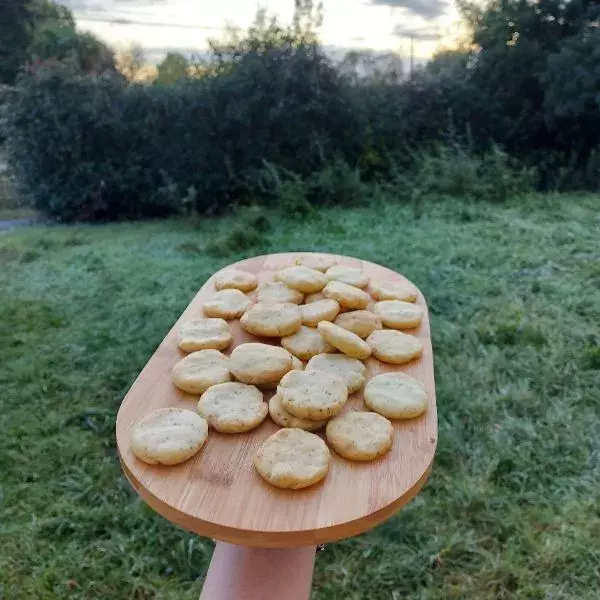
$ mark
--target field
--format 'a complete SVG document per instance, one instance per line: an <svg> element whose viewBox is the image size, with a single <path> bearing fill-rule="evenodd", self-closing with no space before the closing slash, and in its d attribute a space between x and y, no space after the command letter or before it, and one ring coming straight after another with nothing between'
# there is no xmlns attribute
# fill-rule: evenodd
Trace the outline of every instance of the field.
<svg viewBox="0 0 600 600"><path fill-rule="evenodd" d="M196 600L212 552L212 543L171 526L136 498L121 474L115 451L114 422L120 400L149 356L200 285L215 270L246 255L289 250L335 251L387 265L410 277L424 293L431 309L440 425L438 450L432 475L421 494L397 516L364 536L330 545L317 559L314 599L553 599L593 600L600 585L600 261L598 197L587 196L550 196L502 206L456 202L410 206L381 201L371 206L328 210L303 218L241 215L190 222L178 220L93 226L37 226L0 235L0 389L0 469L0 598L15 600L70 598Z"/></svg>

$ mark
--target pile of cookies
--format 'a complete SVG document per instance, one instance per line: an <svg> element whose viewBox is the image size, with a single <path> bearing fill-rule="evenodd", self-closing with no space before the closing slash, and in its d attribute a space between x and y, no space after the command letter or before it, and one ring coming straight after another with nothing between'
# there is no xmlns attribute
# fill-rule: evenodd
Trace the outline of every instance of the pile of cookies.
<svg viewBox="0 0 600 600"><path fill-rule="evenodd" d="M199 396L197 411L169 408L156 410L133 427L132 450L139 459L151 464L177 464L196 454L207 439L209 429L230 434L249 431L259 426L268 416L282 428L266 440L255 455L254 465L261 477L276 487L297 489L314 484L328 474L330 451L323 438L311 432L325 428L325 440L337 453L348 460L367 461L383 455L392 447L394 430L389 419L417 418L427 408L427 394L421 382L401 372L382 373L366 381L366 368L362 361L371 357L388 364L403 364L419 357L423 348L418 338L400 330L418 328L423 312L415 303L418 291L411 284L392 281L372 282L361 269L338 264L328 256L308 255L274 273L274 281L259 283L254 274L229 268L214 278L215 292L203 305L204 317L182 324L177 345L188 355L172 367L172 381L181 390ZM234 340L227 322L239 318L242 329L258 338L277 340L282 345L260 342L241 343L228 356L224 353ZM369 411L343 411L349 395L363 389L364 402ZM263 394L275 389L267 404Z"/></svg>

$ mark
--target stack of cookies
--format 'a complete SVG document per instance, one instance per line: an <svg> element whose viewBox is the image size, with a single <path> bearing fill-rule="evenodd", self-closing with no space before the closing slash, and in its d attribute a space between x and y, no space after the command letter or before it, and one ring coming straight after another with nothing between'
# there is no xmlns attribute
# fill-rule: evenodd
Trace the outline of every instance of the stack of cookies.
<svg viewBox="0 0 600 600"><path fill-rule="evenodd" d="M149 463L176 464L196 454L207 439L209 429L228 434L246 432L257 428L269 416L281 429L267 439L256 453L254 464L259 474L273 486L295 489L306 487L324 478L329 469L330 448L349 461L370 461L383 455L392 447L394 430L390 419L409 419L421 415L427 408L427 394L421 382L401 372L382 373L366 381L365 359L397 365L419 358L423 348L418 338L401 330L418 328L423 314L416 303L417 291L409 282L371 281L361 269L338 264L329 256L308 255L274 273L273 280L259 283L254 274L230 268L214 277L214 294L203 305L204 316L182 324L178 340L179 349L189 354L172 367L172 381L182 391L199 396L197 411L170 408L154 411L135 426L131 445L136 456ZM257 338L257 342L241 343L225 355L234 340L228 322L238 318L242 329ZM362 390L367 411L344 410L350 395ZM324 437L312 433L324 428Z"/></svg>

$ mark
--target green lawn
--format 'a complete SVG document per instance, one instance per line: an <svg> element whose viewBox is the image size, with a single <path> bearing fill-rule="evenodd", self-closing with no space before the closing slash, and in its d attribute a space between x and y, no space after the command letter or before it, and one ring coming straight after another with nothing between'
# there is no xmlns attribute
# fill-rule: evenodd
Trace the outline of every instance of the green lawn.
<svg viewBox="0 0 600 600"><path fill-rule="evenodd" d="M362 257L400 270L420 286L431 308L440 424L438 450L432 476L420 495L394 518L365 535L331 545L318 557L313 589L315 599L597 599L600 582L600 198L589 196L536 198L506 208L453 202L408 207L384 202L370 208L332 209L302 220L272 216L251 236L242 225L228 235L238 216L193 223L176 221L90 226L36 227L0 235L0 470L0 598L15 600L74 598L197 600L213 544L173 527L138 500L122 476L115 451L114 421L123 394L195 291L214 270L246 255L289 250L328 250ZM227 250L241 244L244 251Z"/></svg>

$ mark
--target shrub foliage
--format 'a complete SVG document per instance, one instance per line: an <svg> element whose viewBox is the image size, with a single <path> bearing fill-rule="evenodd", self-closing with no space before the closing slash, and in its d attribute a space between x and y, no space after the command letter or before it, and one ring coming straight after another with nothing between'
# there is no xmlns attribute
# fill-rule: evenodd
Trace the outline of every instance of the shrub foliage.
<svg viewBox="0 0 600 600"><path fill-rule="evenodd" d="M517 0L494 0L485 7L463 5L463 12L472 29L474 49L441 53L422 70L403 78L399 67L356 76L357 59L337 65L328 57L314 33L319 10L303 0L291 26L284 27L261 12L246 36L212 44L212 58L200 70L170 86L130 84L115 74L89 75L69 64L43 66L20 79L6 114L4 132L21 191L34 207L64 221L150 217L192 211L204 214L259 201L306 212L314 204L351 203L367 197L365 182L374 181L395 186L401 197L464 196L501 201L530 187L599 189L597 170L600 140L597 47L598 5L550 0L542 4Z"/></svg>

